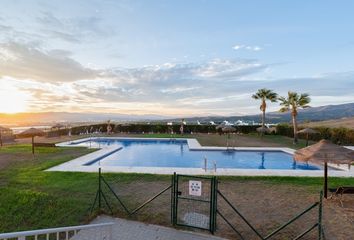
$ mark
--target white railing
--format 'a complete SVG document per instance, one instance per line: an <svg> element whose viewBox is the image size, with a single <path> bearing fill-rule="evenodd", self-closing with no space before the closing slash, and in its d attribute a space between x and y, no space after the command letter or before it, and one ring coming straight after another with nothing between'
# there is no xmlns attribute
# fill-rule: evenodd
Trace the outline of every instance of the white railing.
<svg viewBox="0 0 354 240"><path fill-rule="evenodd" d="M28 239L41 240L74 240L112 240L112 227L113 223L103 223L99 224L95 224L76 226L65 227L55 228L36 230L17 232L0 234L0 240L24 240Z"/></svg>

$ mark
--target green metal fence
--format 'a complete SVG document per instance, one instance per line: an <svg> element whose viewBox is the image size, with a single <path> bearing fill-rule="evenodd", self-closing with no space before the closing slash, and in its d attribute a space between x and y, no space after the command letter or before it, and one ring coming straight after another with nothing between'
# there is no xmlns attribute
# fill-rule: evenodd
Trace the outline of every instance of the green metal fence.
<svg viewBox="0 0 354 240"><path fill-rule="evenodd" d="M97 203L98 207L98 212L101 213L103 209L103 201L110 211L111 214L113 214L113 210L111 205L114 203L109 203L105 194L103 190L102 191L103 185L107 187L109 191L114 197L119 203L123 208L126 213L130 215L131 214L127 207L124 204L120 198L108 183L102 175L101 168L99 168L98 177L98 189L95 196L95 199L92 205L90 212L92 214Z"/></svg>
<svg viewBox="0 0 354 240"><path fill-rule="evenodd" d="M322 191L318 201L309 206L289 220L281 224L273 230L268 233L259 224L253 225L242 211L242 207L234 197L229 198L232 194L237 195L237 190L231 191L226 182L220 184L216 176L195 176L175 174L169 180L168 176L150 176L135 174L103 174L99 168L98 177L98 188L90 212L105 212L124 217L165 225L181 226L191 228L206 230L212 233L229 229L228 237L233 231L235 239L257 239L266 240L275 238L283 239L284 234L291 233L292 237L286 235L286 239L301 239L307 235L307 239L314 239L315 230L317 230L316 239L324 239L322 220ZM317 215L312 216L317 208ZM250 238L251 234L256 236Z"/></svg>
<svg viewBox="0 0 354 240"><path fill-rule="evenodd" d="M306 230L302 232L294 238L291 239L296 240L300 239L309 233L316 228L318 232L318 240L324 239L324 235L322 223L322 207L323 209L322 203L323 195L321 190L320 195L319 201L314 203L291 219L274 230L270 233L264 236L258 231L256 229L245 217L219 190L215 190L219 193L218 194L231 208L247 225L258 237L259 239L263 240L267 240L271 238L294 222L299 219L314 208L318 207L318 218L317 222L310 226ZM245 239L244 238L241 233L236 228L236 227L231 224L229 220L222 215L220 211L216 210L221 217L241 239Z"/></svg>

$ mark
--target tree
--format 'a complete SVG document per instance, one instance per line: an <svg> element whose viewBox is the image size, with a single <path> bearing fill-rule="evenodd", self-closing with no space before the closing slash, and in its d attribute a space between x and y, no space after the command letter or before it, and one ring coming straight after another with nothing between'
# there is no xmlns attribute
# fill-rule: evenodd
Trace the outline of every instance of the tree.
<svg viewBox="0 0 354 240"><path fill-rule="evenodd" d="M265 126L265 115L267 104L266 106L266 101L268 100L272 102L276 102L278 97L277 93L276 93L271 90L264 88L263 89L259 89L253 96L252 94L252 98L257 100L261 100L260 110L262 111L262 127L264 130ZM262 130L262 134L263 136L263 132Z"/></svg>
<svg viewBox="0 0 354 240"><path fill-rule="evenodd" d="M294 144L297 144L298 140L298 130L297 121L298 109L301 108L305 109L306 108L311 107L307 104L309 104L311 100L309 96L310 95L305 93L303 94L297 94L299 93L289 91L287 97L280 97L279 99L281 107L280 112L286 112L291 111L293 129L294 133Z"/></svg>

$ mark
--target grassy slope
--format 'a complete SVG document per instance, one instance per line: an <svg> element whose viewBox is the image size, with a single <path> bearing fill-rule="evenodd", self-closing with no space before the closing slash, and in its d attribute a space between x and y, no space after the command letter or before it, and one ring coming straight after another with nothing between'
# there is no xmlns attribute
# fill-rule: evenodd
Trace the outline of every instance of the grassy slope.
<svg viewBox="0 0 354 240"><path fill-rule="evenodd" d="M45 172L44 169L61 163L86 153L90 152L90 150L81 148L37 148L38 154L34 160L29 153L26 161L18 162L0 171L0 232L4 232L33 229L82 224L88 221L89 209L93 200L97 186L97 174L89 173L57 172ZM321 189L322 183L322 178L269 177L221 177L220 180L235 181L256 181L274 184L300 185L309 187L314 191ZM119 174L121 181L131 182L138 178L148 181L152 181L159 180L169 182L170 176L143 175L135 174ZM14 159L23 157L23 153L30 152L30 145L14 145L5 147L0 150L0 158L2 152L13 153ZM330 182L332 186L343 185L354 185L354 178L348 179L331 178ZM115 173L110 175L114 177Z"/></svg>

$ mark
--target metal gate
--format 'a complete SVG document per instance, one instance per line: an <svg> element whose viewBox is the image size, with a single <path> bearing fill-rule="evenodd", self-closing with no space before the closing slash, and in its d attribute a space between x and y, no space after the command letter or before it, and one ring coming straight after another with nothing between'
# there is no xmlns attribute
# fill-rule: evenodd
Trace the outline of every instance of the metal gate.
<svg viewBox="0 0 354 240"><path fill-rule="evenodd" d="M190 227L199 229L208 230L212 233L214 233L216 229L217 185L217 181L215 176L211 177L193 176L174 174L172 183L171 210L171 217L173 225Z"/></svg>

